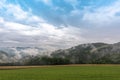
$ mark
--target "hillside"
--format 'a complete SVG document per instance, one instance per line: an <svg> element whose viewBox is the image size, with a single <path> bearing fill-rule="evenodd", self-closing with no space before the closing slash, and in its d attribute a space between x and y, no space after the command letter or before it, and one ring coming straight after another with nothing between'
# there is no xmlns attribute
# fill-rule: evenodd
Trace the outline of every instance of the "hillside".
<svg viewBox="0 0 120 80"><path fill-rule="evenodd" d="M55 51L51 54L53 57L64 58L65 58L69 59L71 63L79 63L77 64L81 63L79 64L84 63L88 64L91 63L96 63L94 64L99 63L120 63L120 43L111 44L101 43L91 43L87 44L83 44L67 49L63 50L59 50Z"/></svg>

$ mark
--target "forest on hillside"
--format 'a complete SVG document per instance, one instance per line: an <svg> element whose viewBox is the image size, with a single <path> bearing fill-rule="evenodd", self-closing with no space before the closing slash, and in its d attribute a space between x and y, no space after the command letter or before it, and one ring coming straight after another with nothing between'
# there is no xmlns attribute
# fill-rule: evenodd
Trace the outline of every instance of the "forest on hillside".
<svg viewBox="0 0 120 80"><path fill-rule="evenodd" d="M63 49L62 51L62 49L54 51L49 55L45 55L41 56L41 55L32 56L28 56L21 59L16 62L8 62L10 63L6 62L0 63L1 67L3 65L55 65L72 64L119 64L120 62L120 43L111 44L99 43L92 43L88 44L83 44L67 49Z"/></svg>

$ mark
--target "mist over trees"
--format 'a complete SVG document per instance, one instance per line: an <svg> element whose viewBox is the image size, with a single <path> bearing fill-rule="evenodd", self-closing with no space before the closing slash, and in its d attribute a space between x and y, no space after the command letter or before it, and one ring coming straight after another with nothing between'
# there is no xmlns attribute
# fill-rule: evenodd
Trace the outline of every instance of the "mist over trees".
<svg viewBox="0 0 120 80"><path fill-rule="evenodd" d="M36 56L28 55L24 56L20 59L17 62L15 57L15 59L6 53L7 52L0 51L0 63L1 67L3 65L7 66L14 65L56 65L73 64L119 64L120 62L120 43L111 44L99 43L92 43L88 44L82 44L68 49L62 50L61 49L59 50L54 51L49 55L34 55ZM6 59L9 58L11 59ZM6 60L7 62L4 61ZM9 57L6 57L7 56Z"/></svg>

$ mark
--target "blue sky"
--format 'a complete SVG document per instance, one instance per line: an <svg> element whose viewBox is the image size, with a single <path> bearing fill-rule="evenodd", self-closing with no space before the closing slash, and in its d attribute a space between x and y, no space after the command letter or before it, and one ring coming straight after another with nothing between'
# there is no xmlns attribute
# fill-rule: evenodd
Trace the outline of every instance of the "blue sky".
<svg viewBox="0 0 120 80"><path fill-rule="evenodd" d="M120 0L1 0L0 5L0 37L1 35L0 42L1 46L37 46L51 49L66 48L80 44L84 43L99 42L103 42L112 43L119 42L120 38L119 36L120 32L120 21Z"/></svg>

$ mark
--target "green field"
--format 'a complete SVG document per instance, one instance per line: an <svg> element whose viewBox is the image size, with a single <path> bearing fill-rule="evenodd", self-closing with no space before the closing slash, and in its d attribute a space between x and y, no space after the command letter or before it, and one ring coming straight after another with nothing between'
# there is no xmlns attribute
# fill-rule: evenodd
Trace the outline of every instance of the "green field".
<svg viewBox="0 0 120 80"><path fill-rule="evenodd" d="M120 66L118 65L78 65L76 66L56 66L40 67L33 68L19 69L12 69L4 70L6 69L0 70L0 80L120 80Z"/></svg>

